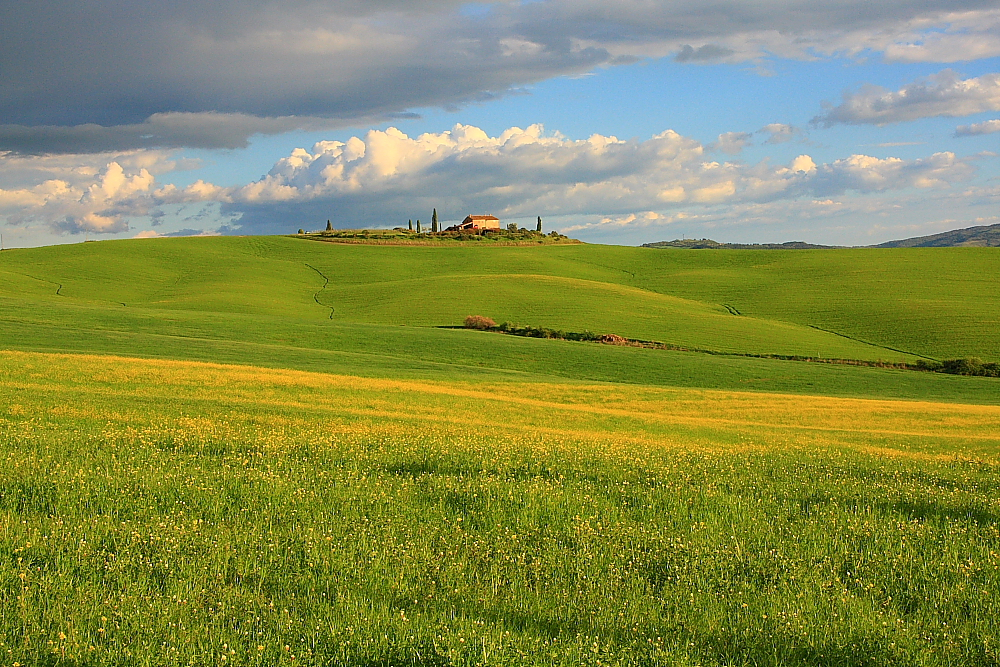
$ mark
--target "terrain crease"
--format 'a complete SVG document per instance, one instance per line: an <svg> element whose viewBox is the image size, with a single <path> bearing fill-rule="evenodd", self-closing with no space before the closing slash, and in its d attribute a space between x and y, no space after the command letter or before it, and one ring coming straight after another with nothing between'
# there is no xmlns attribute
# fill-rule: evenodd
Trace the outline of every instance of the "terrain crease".
<svg viewBox="0 0 1000 667"><path fill-rule="evenodd" d="M939 361L941 360L914 352L911 352L888 346L876 344L859 338L854 337L835 331L823 328L815 325L809 324L807 326L816 330L832 334L850 340L862 343L874 347L917 357L933 361Z"/></svg>
<svg viewBox="0 0 1000 667"><path fill-rule="evenodd" d="M319 300L319 296L328 286L330 281L328 277L315 267L305 262L306 266L314 271L324 279L324 284L313 296L314 301L319 305L330 309L329 319L333 319L335 308L326 304L324 304Z"/></svg>

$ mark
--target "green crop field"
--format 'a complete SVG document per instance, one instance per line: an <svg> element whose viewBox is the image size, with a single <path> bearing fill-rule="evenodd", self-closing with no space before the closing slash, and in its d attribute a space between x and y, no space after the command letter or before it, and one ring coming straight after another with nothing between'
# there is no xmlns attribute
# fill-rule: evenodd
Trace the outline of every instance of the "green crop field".
<svg viewBox="0 0 1000 667"><path fill-rule="evenodd" d="M227 237L89 243L0 253L0 665L925 665L997 665L1000 657L1000 380L878 367L872 363L972 357L1000 362L1000 255L990 248L784 251L690 251L565 244L524 247L338 245L284 237ZM456 328L472 313L530 326L607 333L690 348L674 351L519 337ZM781 355L863 361L869 365L794 361L747 355Z"/></svg>

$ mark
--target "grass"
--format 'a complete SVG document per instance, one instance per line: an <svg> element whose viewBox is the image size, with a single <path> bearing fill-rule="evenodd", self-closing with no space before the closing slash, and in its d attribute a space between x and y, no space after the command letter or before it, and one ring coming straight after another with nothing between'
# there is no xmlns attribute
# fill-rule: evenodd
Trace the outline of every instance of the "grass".
<svg viewBox="0 0 1000 667"><path fill-rule="evenodd" d="M996 665L1000 660L1000 495L1000 383L997 379L533 339L450 328L472 313L533 326L606 333L737 354L798 354L886 361L963 357L1000 358L995 250L683 251L572 245L493 247L365 246L252 237L107 242L0 252L0 476L0 665L704 665Z"/></svg>
<svg viewBox="0 0 1000 667"><path fill-rule="evenodd" d="M460 325L466 315L479 314L501 321L575 331L590 330L684 346L725 351L902 361L928 356L936 359L977 356L987 361L1000 360L1000 295L990 277L1000 271L1000 254L989 248L789 251L689 251L578 245L531 247L387 247L310 243L284 236L111 242L5 252L0 257L0 290L12 298L54 301L57 284L63 301L105 306L257 314L312 322L333 317L333 321L418 326Z"/></svg>
<svg viewBox="0 0 1000 667"><path fill-rule="evenodd" d="M565 384L381 379L183 362L6 352L0 358L0 596L0 664L471 665L992 665L997 661L1000 578L997 489L1000 407L660 388Z"/></svg>
<svg viewBox="0 0 1000 667"><path fill-rule="evenodd" d="M931 373L662 351L563 341L519 338L475 331L335 322L322 319L304 321L265 315L111 307L97 304L15 300L0 297L0 337L5 348L31 351L90 352L152 358L212 361L384 378L459 380L497 379L551 382L599 382L865 397L885 397L970 403L1000 403L1000 383L991 378L962 377Z"/></svg>

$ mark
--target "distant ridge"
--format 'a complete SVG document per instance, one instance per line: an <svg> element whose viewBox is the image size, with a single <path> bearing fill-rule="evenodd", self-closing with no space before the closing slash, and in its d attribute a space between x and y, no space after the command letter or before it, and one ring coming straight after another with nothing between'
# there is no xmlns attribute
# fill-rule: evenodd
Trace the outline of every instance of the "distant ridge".
<svg viewBox="0 0 1000 667"><path fill-rule="evenodd" d="M882 248L935 247L1000 247L1000 224L984 226L979 226L945 232L937 234L887 242L869 247Z"/></svg>
<svg viewBox="0 0 1000 667"><path fill-rule="evenodd" d="M779 244L770 243L760 244L720 243L710 239L685 239L681 240L664 241L642 244L642 247L655 248L715 249L826 249L839 247L810 244L799 241L787 242Z"/></svg>
<svg viewBox="0 0 1000 667"><path fill-rule="evenodd" d="M891 241L876 245L858 247L879 248L951 247L1000 247L1000 224L979 226L949 231L931 235ZM773 243L757 244L722 243L709 239L676 239L672 241L664 241L642 244L642 247L655 248L714 249L824 249L841 248L845 246L833 246L819 245L798 241L787 242L778 244Z"/></svg>

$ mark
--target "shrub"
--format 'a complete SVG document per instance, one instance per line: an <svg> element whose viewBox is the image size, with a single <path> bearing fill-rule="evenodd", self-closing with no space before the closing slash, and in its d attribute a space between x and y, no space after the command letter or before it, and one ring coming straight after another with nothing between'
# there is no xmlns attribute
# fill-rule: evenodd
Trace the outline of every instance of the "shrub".
<svg viewBox="0 0 1000 667"><path fill-rule="evenodd" d="M975 358L964 358L962 359L952 359L943 361L943 371L947 373L963 375L977 375L981 370L982 364L982 360Z"/></svg>
<svg viewBox="0 0 1000 667"><path fill-rule="evenodd" d="M471 315L466 317L464 323L465 328L472 329L485 330L496 327L496 322L490 318L478 315Z"/></svg>
<svg viewBox="0 0 1000 667"><path fill-rule="evenodd" d="M941 371L952 374L972 376L991 377L1000 377L1000 364L985 362L978 358L973 357L971 358L943 360Z"/></svg>

